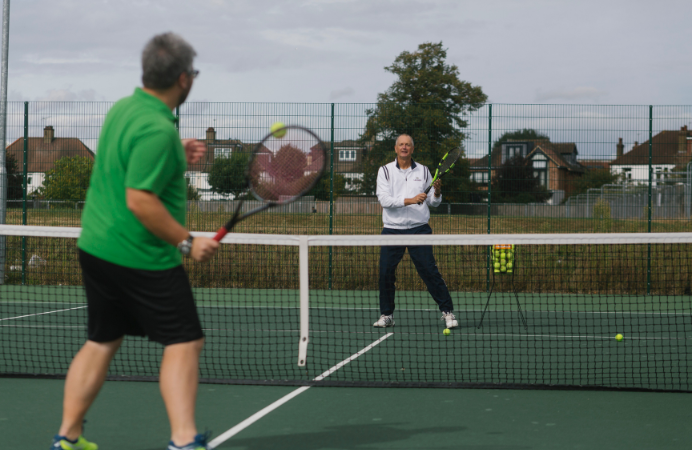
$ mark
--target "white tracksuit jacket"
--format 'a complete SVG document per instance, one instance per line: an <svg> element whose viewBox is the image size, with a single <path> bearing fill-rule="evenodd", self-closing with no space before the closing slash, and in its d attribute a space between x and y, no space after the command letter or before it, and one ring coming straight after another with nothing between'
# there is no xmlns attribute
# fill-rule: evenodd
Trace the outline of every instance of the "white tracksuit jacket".
<svg viewBox="0 0 692 450"><path fill-rule="evenodd" d="M430 216L429 205L436 207L441 203L442 197L434 198L434 187L429 192L425 202L419 205L404 206L404 199L413 197L424 192L432 180L432 176L428 168L412 160L411 169L407 176L399 167L398 160L393 161L381 167L378 172L376 193L379 201L383 208L383 224L385 228L398 229L408 229L427 224Z"/></svg>

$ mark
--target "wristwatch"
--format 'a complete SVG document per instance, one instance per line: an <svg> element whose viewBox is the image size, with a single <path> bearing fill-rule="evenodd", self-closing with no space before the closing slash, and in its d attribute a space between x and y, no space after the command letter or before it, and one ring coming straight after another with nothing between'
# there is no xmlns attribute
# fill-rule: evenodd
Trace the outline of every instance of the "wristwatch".
<svg viewBox="0 0 692 450"><path fill-rule="evenodd" d="M184 240L180 242L177 246L178 250L184 255L189 255L190 252L192 247L193 237L190 235Z"/></svg>

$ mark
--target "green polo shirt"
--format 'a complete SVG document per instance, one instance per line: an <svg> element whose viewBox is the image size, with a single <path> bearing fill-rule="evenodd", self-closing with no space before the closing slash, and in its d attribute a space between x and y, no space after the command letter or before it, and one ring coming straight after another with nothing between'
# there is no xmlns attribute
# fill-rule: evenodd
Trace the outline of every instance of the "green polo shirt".
<svg viewBox="0 0 692 450"><path fill-rule="evenodd" d="M126 187L155 193L175 220L184 226L186 215L186 199L187 189L185 177L186 161L184 149L174 123L176 118L162 101L137 88L132 96L121 99L108 112L101 132L82 219L82 232L77 245L86 252L109 262L134 269L155 270L164 270L180 265L182 261L181 255L175 247L158 238L148 231L126 206Z"/></svg>

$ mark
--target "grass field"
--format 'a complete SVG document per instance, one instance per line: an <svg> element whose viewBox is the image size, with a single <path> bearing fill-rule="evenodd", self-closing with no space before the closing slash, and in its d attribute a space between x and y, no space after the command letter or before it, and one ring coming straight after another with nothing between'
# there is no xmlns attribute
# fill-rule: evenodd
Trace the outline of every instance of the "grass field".
<svg viewBox="0 0 692 450"><path fill-rule="evenodd" d="M597 245L521 245L516 252L516 269L513 275L488 273L487 246L436 246L434 250L438 266L450 290L456 292L486 292L492 279L496 281L494 289L499 292L515 290L525 293L558 293L600 295L644 295L648 293L655 295L690 295L692 283L692 245L662 244L650 245ZM185 263L193 286L201 288L284 289L298 289L298 247L258 245L225 244L218 255L207 263L196 263L186 258ZM81 272L77 261L76 240L67 238L7 237L8 248L6 270L6 284L51 285L82 285ZM378 290L379 247L311 247L309 251L309 273L311 289L374 291ZM397 289L405 291L426 291L425 287L407 254L398 269Z"/></svg>
<svg viewBox="0 0 692 450"><path fill-rule="evenodd" d="M540 217L506 217L491 217L490 230L492 234L563 233L595 233L610 232L615 233L648 232L647 220L575 219ZM263 213L250 218L237 225L236 232L248 233L295 234L309 234L314 235L329 234L329 215L320 213L312 214L300 214ZM430 224L436 234L488 234L488 219L483 216L441 215L431 215ZM381 214L336 214L333 219L332 234L379 234L382 227ZM27 225L80 227L81 210L37 210L28 210ZM229 219L230 213L197 213L188 213L187 224L189 229L196 231L215 231ZM692 224L685 219L652 220L652 232L692 232ZM15 209L8 209L6 224L22 224L22 212Z"/></svg>

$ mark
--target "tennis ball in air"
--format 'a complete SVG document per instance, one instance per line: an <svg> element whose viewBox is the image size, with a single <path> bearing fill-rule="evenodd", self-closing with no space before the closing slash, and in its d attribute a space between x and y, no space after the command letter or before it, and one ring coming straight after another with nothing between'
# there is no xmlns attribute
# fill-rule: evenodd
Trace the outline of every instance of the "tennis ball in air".
<svg viewBox="0 0 692 450"><path fill-rule="evenodd" d="M286 133L285 126L282 122L276 122L271 126L270 131L276 139L277 138L282 138L284 137Z"/></svg>
<svg viewBox="0 0 692 450"><path fill-rule="evenodd" d="M623 335L621 334L616 334L615 339L618 341L622 341L623 339Z"/></svg>
<svg viewBox="0 0 692 450"><path fill-rule="evenodd" d="M449 330L448 328L444 330L443 333L446 337L447 336L451 334L450 328Z"/></svg>

